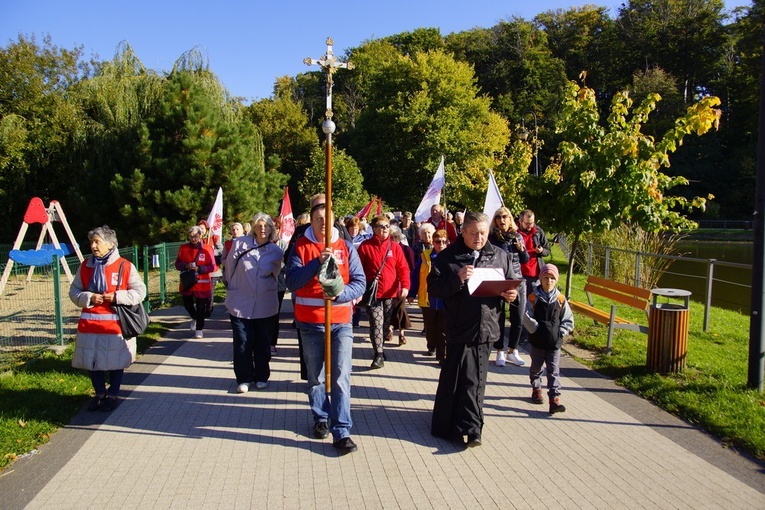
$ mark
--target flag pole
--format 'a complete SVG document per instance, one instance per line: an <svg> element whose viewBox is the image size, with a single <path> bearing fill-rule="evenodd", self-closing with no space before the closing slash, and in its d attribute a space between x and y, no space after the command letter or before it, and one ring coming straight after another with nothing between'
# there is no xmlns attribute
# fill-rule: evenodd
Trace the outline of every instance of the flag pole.
<svg viewBox="0 0 765 510"><path fill-rule="evenodd" d="M330 248L331 242L333 220L332 197L332 135L335 131L336 127L333 121L332 101L333 73L340 68L354 69L352 62L342 63L333 53L333 39L329 36L326 40L327 50L325 55L318 60L309 58L304 59L304 63L308 65L318 64L326 74L326 103L325 120L322 125L322 130L326 136L325 153L325 187L326 201L325 248ZM328 395L331 391L331 300L325 299L325 390Z"/></svg>

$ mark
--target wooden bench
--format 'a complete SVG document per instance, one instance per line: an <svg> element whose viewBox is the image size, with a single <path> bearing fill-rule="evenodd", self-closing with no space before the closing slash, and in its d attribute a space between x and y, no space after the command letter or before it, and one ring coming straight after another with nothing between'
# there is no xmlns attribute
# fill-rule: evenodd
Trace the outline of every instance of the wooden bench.
<svg viewBox="0 0 765 510"><path fill-rule="evenodd" d="M589 275L584 289L586 293L589 304L569 300L571 309L592 318L596 322L609 325L607 345L607 352L611 353L613 332L614 329L626 329L641 332L647 334L649 328L616 316L616 304L611 305L610 313L595 308L593 304L592 293L629 306L644 311L648 317L651 295L652 291Z"/></svg>

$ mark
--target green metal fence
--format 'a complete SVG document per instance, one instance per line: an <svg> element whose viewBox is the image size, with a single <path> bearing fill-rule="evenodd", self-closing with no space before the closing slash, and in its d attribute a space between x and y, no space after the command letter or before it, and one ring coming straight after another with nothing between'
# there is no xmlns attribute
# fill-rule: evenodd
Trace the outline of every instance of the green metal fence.
<svg viewBox="0 0 765 510"><path fill-rule="evenodd" d="M68 297L70 284L55 254L50 265L37 266L30 272L30 266L14 263L13 271L0 297L0 370L4 370L21 357L30 355L53 346L63 346L74 339L80 312ZM181 242L139 247L135 246L119 249L120 255L131 261L142 274L148 291L145 305L149 311L163 305L178 293L179 274L174 265ZM73 276L79 268L80 263L75 255L65 258ZM8 259L9 246L0 245L0 255L3 267ZM33 250L35 243L23 248Z"/></svg>

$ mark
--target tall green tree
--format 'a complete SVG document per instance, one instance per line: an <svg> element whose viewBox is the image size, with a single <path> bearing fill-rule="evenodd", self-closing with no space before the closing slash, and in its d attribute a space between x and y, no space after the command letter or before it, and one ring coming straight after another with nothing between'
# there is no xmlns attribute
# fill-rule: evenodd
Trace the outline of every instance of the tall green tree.
<svg viewBox="0 0 765 510"><path fill-rule="evenodd" d="M41 45L35 38L19 35L19 39L0 50L0 218L0 237L7 239L15 237L30 199L38 195L46 204L52 200L59 200L67 211L68 192L73 189L71 178L73 172L72 159L74 148L82 141L84 121L81 111L68 93L69 89L89 75L89 65L81 60L82 48L69 50L56 47L49 36L44 37Z"/></svg>
<svg viewBox="0 0 765 510"><path fill-rule="evenodd" d="M625 63L624 74L631 74L636 71L657 66L677 77L682 95L686 105L694 103L698 95L707 94L709 85L717 72L716 68L725 51L726 31L723 25L727 17L722 0L631 0L620 8L617 20L625 50L622 59Z"/></svg>
<svg viewBox="0 0 765 510"><path fill-rule="evenodd" d="M343 149L333 148L332 161L332 206L336 217L342 217L349 214L354 214L363 208L370 200L369 194L364 191L363 179L360 169L354 160ZM303 202L308 203L308 198L314 194L326 192L326 152L324 147L316 147L311 154L311 167L307 169L305 175L298 188Z"/></svg>
<svg viewBox="0 0 765 510"><path fill-rule="evenodd" d="M262 135L268 170L278 171L289 176L288 184L292 190L297 190L298 184L304 180L307 168L311 165L311 154L319 145L315 129L308 125L308 117L301 104L293 99L290 84L283 82L284 88L277 87L275 97L252 103L248 108L250 118ZM296 199L293 204L296 210L308 204Z"/></svg>
<svg viewBox="0 0 765 510"><path fill-rule="evenodd" d="M570 82L565 95L563 108L558 126L564 141L558 146L559 156L545 171L542 179L531 181L534 206L553 230L571 235L572 244L566 290L569 294L575 252L583 235L612 229L625 222L630 222L652 232L693 225L683 213L689 209L703 206L706 199L697 197L691 200L671 194L676 186L688 185L688 180L681 176L671 177L661 170L670 166L669 156L681 145L687 134L702 135L718 124L721 111L714 108L720 103L717 97L708 97L689 107L687 111L659 141L640 132L660 98L657 94L649 95L635 108L627 91L614 96L606 124L601 124L594 90Z"/></svg>
<svg viewBox="0 0 765 510"><path fill-rule="evenodd" d="M624 50L624 42L620 39L616 22L609 16L607 8L589 4L579 7L573 7L567 10L560 9L543 12L534 18L535 23L545 32L550 50L553 55L564 62L567 79L577 80L582 72L586 72L586 84L595 91L600 102L609 101L617 91L622 89L629 84L629 76L622 73L619 66Z"/></svg>
<svg viewBox="0 0 765 510"><path fill-rule="evenodd" d="M449 54L439 51L403 56L389 43L375 42L353 51L352 58L358 67L347 78L356 82L364 97L365 105L358 117L355 128L342 139L348 153L352 155L361 168L368 191L381 197L394 208L411 209L419 203L442 155L447 161L445 197L457 197L469 208L483 203L488 169L496 166L502 158L509 139L509 131L506 121L491 110L489 98L479 95L470 65L455 61Z"/></svg>
<svg viewBox="0 0 765 510"><path fill-rule="evenodd" d="M188 226L207 216L220 186L224 188L225 220L246 219L259 210L274 211L280 197L279 190L286 180L277 172L266 172L263 157L262 139L250 121L221 95L214 76L203 69L195 70L175 70L164 83L162 98L155 114L142 128L140 150L146 155L147 163L129 174L115 176L112 187L119 197L120 213L130 223L124 227L132 239L144 243L183 239Z"/></svg>

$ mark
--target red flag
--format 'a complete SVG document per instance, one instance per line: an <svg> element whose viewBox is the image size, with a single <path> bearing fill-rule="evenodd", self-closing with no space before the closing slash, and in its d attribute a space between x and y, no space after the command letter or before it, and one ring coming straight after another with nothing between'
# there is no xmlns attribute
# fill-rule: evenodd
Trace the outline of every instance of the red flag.
<svg viewBox="0 0 765 510"><path fill-rule="evenodd" d="M370 213L372 206L377 198L378 197L373 197L367 205L360 211L356 214L356 217L361 218L367 217Z"/></svg>
<svg viewBox="0 0 765 510"><path fill-rule="evenodd" d="M377 211L376 215L378 216L382 214L382 199L378 197L378 202Z"/></svg>
<svg viewBox="0 0 765 510"><path fill-rule="evenodd" d="M292 211L291 204L288 192L288 187L285 187L284 197L282 202L280 215L282 219L280 234L280 238L287 242L289 242L295 231L295 222Z"/></svg>

